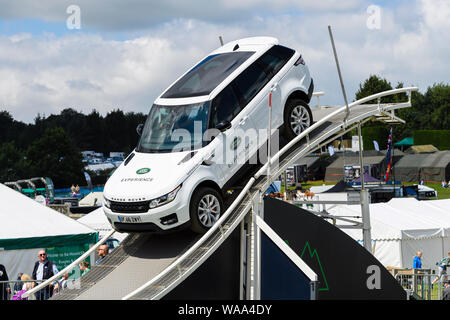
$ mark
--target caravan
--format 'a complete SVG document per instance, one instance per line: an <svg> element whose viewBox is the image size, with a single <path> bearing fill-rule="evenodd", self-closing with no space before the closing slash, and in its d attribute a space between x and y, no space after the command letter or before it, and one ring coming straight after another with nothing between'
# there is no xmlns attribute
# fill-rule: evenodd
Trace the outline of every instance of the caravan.
<svg viewBox="0 0 450 320"><path fill-rule="evenodd" d="M215 50L178 79L158 97L151 108L145 124L136 128L141 136L138 145L108 180L104 189L104 212L114 229L123 232L158 231L190 225L192 230L202 233L208 230L219 218L224 211L224 194L248 165L263 161L258 152L267 143L269 120L273 129L278 129L289 141L313 124L311 109L308 104L311 98L314 86L307 67L300 53L292 49L279 45L277 38L257 37L233 41Z"/></svg>

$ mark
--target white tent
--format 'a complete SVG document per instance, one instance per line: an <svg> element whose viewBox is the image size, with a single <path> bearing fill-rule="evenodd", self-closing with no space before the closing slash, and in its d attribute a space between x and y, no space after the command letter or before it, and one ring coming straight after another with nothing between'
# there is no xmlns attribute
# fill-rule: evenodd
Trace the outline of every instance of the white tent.
<svg viewBox="0 0 450 320"><path fill-rule="evenodd" d="M47 207L0 183L0 263L5 266L10 279L16 279L17 273L22 272L31 275L35 261L38 259L37 254L40 248L46 248L49 259L55 262L59 268L64 267L82 254L93 244L98 240L98 232L52 209Z"/></svg>
<svg viewBox="0 0 450 320"><path fill-rule="evenodd" d="M107 219L103 211L103 208L98 208L78 219L77 221L95 230L99 233L100 238L102 238L108 233L112 230L112 226ZM117 232L113 234L113 237L121 241L128 235L125 233L121 233Z"/></svg>
<svg viewBox="0 0 450 320"><path fill-rule="evenodd" d="M445 257L450 250L450 200L438 200L418 201L413 198L395 198L386 203L370 204L370 215L372 246L372 253L386 267L412 268L413 258L418 250L423 251L422 262L422 268L436 269L436 262ZM361 217L361 205L340 205L328 210L329 213L336 216ZM343 229L348 235L362 243L362 231L358 229ZM348 223L338 223L343 225Z"/></svg>

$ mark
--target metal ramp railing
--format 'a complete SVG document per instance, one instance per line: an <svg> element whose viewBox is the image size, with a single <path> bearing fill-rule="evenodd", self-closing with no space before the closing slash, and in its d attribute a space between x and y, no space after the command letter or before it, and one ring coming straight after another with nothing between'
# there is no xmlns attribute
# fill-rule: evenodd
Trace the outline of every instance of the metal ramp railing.
<svg viewBox="0 0 450 320"><path fill-rule="evenodd" d="M394 110L411 106L411 92L419 89L416 87L408 87L378 93L351 103L348 107L349 114L346 106L339 108L310 127L286 145L265 164L248 182L235 200L217 222L187 251L177 259L161 273L137 289L122 298L123 300L134 299L159 299L163 297L199 267L229 236L252 208L253 203L285 169L295 161L337 138L359 125L371 119L383 116L383 120L389 119L399 121L394 114ZM401 103L381 104L379 98L404 92L408 92L408 101ZM268 167L277 164L276 168L272 169L270 176L264 177ZM362 104L378 98L378 103L369 105Z"/></svg>

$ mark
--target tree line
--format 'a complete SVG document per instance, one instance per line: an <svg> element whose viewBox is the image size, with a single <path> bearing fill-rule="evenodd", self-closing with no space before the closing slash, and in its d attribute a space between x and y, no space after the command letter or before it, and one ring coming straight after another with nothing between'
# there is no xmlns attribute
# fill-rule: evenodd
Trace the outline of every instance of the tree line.
<svg viewBox="0 0 450 320"><path fill-rule="evenodd" d="M88 115L78 112L71 108L63 109L60 114L45 117L38 114L33 123L29 124L14 120L10 113L6 111L0 111L0 182L12 181L39 176L48 176L53 180L57 188L67 188L73 184L86 185L82 160L81 151L90 150L103 153L107 157L111 151L130 153L138 143L137 125L145 122L146 115L132 112L126 113L118 109L110 112L104 117L94 110Z"/></svg>
<svg viewBox="0 0 450 320"><path fill-rule="evenodd" d="M32 125L15 120L8 111L0 111L0 182L12 181L39 176L47 176L52 178L57 188L66 188L73 184L87 185L83 174L84 168L80 152L84 150L91 150L107 154L114 151L129 154L137 144L139 138L136 129L137 125L145 122L146 115L132 112L126 113L118 109L110 112L104 117L94 110L88 115L78 112L71 108L63 109L58 115L51 115L47 117L38 114ZM439 83L427 88L423 94L417 91L412 93L412 107L399 110L395 113L407 123L393 126L394 143L406 137L412 136L413 131L419 129L450 130L450 88L448 84ZM373 149L372 140L377 140L381 149L386 149L388 135L390 126L376 122L367 122L363 127L364 146L366 150ZM361 84L355 95L355 100L380 92L394 88L388 80L372 75ZM408 101L405 93L382 98L381 103ZM402 88L404 83L398 83L395 88ZM356 132L350 132L346 137L351 137ZM367 103L376 103L376 101L371 101Z"/></svg>
<svg viewBox="0 0 450 320"><path fill-rule="evenodd" d="M394 113L399 117L407 122L404 124L390 125L376 121L370 121L364 124L362 131L364 150L374 149L373 144L373 140L377 141L381 149L386 149L390 129L392 126L393 136L393 143L397 142L406 137L412 137L415 130L450 130L450 85L442 83L437 83L427 88L424 93L417 91L412 92L411 103L411 107L397 110ZM362 83L355 95L356 100L384 91L399 88L403 88L404 84L400 82L394 87L387 79L372 75ZM408 100L406 93L403 93L381 98L381 103L390 103L405 102ZM377 101L369 101L368 104L373 103L377 103ZM356 135L355 131L348 135ZM431 139L428 143L432 144Z"/></svg>

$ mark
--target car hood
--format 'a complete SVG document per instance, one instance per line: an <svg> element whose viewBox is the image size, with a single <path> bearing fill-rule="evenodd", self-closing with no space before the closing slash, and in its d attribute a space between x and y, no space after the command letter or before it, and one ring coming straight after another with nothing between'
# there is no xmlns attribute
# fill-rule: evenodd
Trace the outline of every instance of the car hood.
<svg viewBox="0 0 450 320"><path fill-rule="evenodd" d="M164 195L170 192L180 185L187 177L195 165L199 160L194 157L186 159L192 152L187 152L165 153L142 153L136 152L131 160L125 166L126 160L119 166L108 180L105 185L103 193L105 198L115 201L143 201L150 200Z"/></svg>

